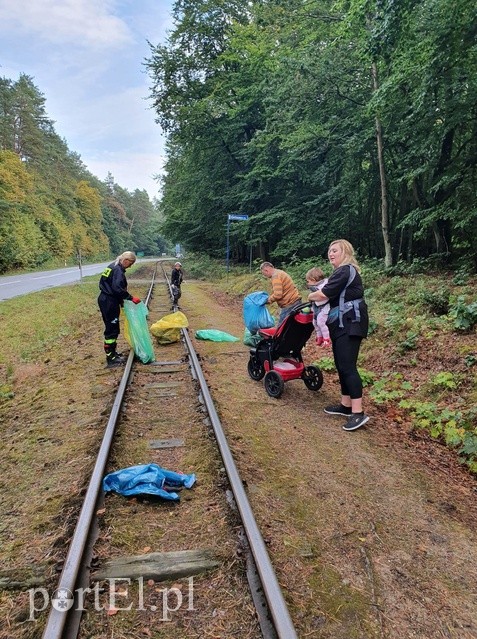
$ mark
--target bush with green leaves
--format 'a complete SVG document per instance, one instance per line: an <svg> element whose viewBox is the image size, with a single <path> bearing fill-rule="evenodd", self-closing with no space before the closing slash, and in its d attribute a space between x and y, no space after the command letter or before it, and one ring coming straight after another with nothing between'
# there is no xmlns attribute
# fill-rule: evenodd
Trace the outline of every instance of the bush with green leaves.
<svg viewBox="0 0 477 639"><path fill-rule="evenodd" d="M464 358L464 362L467 367L470 368L474 366L477 362L477 354L469 354Z"/></svg>
<svg viewBox="0 0 477 639"><path fill-rule="evenodd" d="M473 407L468 410L456 410L448 408L442 409L434 402L417 402L413 400L406 399L399 402L399 407L407 410L411 415L413 426L427 430L435 438L442 438L449 447L458 448L458 453L463 456L465 462L473 472L477 472L477 409Z"/></svg>
<svg viewBox="0 0 477 639"><path fill-rule="evenodd" d="M402 303L397 302L388 306L387 312L383 322L383 326L386 332L386 335L391 336L401 333L405 329L405 325L407 321L404 311L404 307Z"/></svg>
<svg viewBox="0 0 477 639"><path fill-rule="evenodd" d="M412 384L404 379L404 377L401 373L387 372L378 380L374 381L373 385L369 393L370 398L377 404L385 404L392 401L402 400L412 389Z"/></svg>
<svg viewBox="0 0 477 639"><path fill-rule="evenodd" d="M182 259L183 269L184 269L186 278L216 280L226 276L226 268L225 263L221 263L217 260L211 258L205 255L194 253L188 253L186 257ZM234 266L234 274L238 273Z"/></svg>
<svg viewBox="0 0 477 639"><path fill-rule="evenodd" d="M420 292L419 297L419 301L421 305L429 314L439 316L448 315L450 304L450 291L445 287L440 287L439 289L433 290L426 289Z"/></svg>
<svg viewBox="0 0 477 639"><path fill-rule="evenodd" d="M331 357L326 356L313 363L317 366L323 371L328 372L336 372L336 368L335 366L334 359Z"/></svg>
<svg viewBox="0 0 477 639"><path fill-rule="evenodd" d="M370 336L374 334L378 330L379 326L378 322L373 318L375 317L369 317L369 321L368 336Z"/></svg>
<svg viewBox="0 0 477 639"><path fill-rule="evenodd" d="M372 289L382 286L388 279L384 265L383 259L373 258L368 258L361 263L361 274L365 289L365 293L366 297L372 295Z"/></svg>
<svg viewBox="0 0 477 639"><path fill-rule="evenodd" d="M451 307L449 313L450 318L454 320L453 325L455 330L463 332L472 330L477 323L477 301L467 304L464 296L460 295Z"/></svg>
<svg viewBox="0 0 477 639"><path fill-rule="evenodd" d="M411 350L415 350L417 347L417 342L419 335L419 333L412 331L408 331L404 340L403 340L397 344L397 350L401 355Z"/></svg>
<svg viewBox="0 0 477 639"><path fill-rule="evenodd" d="M401 275L402 276L408 276L425 274L443 269L447 267L446 258L445 254L438 253L440 254L432 254L426 257L415 257L411 262L407 261L401 260L392 266L386 269L386 273L391 276Z"/></svg>
<svg viewBox="0 0 477 639"><path fill-rule="evenodd" d="M435 388L448 390L452 390L456 389L461 382L459 375L451 372L445 371L441 371L433 376L430 380L431 386Z"/></svg>
<svg viewBox="0 0 477 639"><path fill-rule="evenodd" d="M467 284L469 280L470 276L470 271L467 265L460 268L456 271L452 280L453 285L458 286L463 286Z"/></svg>
<svg viewBox="0 0 477 639"><path fill-rule="evenodd" d="M358 372L360 376L362 382L362 386L365 387L372 386L374 383L375 377L373 373L367 370L360 367L358 367Z"/></svg>

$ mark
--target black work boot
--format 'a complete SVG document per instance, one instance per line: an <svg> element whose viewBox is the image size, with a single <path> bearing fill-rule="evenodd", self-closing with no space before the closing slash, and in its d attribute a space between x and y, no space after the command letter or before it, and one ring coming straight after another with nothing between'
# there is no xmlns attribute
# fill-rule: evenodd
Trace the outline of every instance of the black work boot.
<svg viewBox="0 0 477 639"><path fill-rule="evenodd" d="M106 355L107 367L115 367L123 365L126 361L125 357L116 352L116 343L108 343L104 342L104 348Z"/></svg>
<svg viewBox="0 0 477 639"><path fill-rule="evenodd" d="M115 356L107 356L107 367L110 368L114 367L123 366L125 363L125 359L122 357L116 354Z"/></svg>

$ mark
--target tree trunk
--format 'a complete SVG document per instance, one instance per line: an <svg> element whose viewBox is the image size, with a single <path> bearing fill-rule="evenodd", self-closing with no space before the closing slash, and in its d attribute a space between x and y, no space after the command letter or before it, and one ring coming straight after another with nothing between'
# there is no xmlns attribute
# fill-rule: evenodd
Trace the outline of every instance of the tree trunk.
<svg viewBox="0 0 477 639"><path fill-rule="evenodd" d="M392 266L392 249L389 232L389 219L388 202L386 180L383 151L383 139L381 123L379 118L376 114L375 122L379 171L381 188L381 222L384 246L385 250L385 266L388 267ZM371 68L372 70L373 86L375 92L379 87L377 73L377 66L374 61Z"/></svg>
<svg viewBox="0 0 477 639"><path fill-rule="evenodd" d="M261 261L268 261L268 255L267 246L265 246L265 243L260 240L258 246L258 255Z"/></svg>

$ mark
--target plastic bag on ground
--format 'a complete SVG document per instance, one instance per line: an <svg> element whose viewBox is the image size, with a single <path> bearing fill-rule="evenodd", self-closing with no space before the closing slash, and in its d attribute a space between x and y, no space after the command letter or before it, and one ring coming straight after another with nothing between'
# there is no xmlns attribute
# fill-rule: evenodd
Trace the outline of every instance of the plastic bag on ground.
<svg viewBox="0 0 477 639"><path fill-rule="evenodd" d="M222 331L215 329L203 329L195 331L195 336L197 339L214 341L219 342L233 342L240 341L240 339L232 335Z"/></svg>
<svg viewBox="0 0 477 639"><path fill-rule="evenodd" d="M171 289L173 297L175 303L178 301L181 296L181 288L174 284L171 284Z"/></svg>
<svg viewBox="0 0 477 639"><path fill-rule="evenodd" d="M181 329L188 327L188 320L184 313L178 311L167 315L150 326L150 331L157 340L159 344L167 344L174 343L180 340L181 334Z"/></svg>
<svg viewBox="0 0 477 639"><path fill-rule="evenodd" d="M248 294L244 299L243 304L243 319L246 327L253 335L261 328L267 328L274 327L275 323L273 318L265 305L269 296L267 292L263 291L259 291Z"/></svg>
<svg viewBox="0 0 477 639"><path fill-rule="evenodd" d="M125 299L124 306L124 311L126 319L124 332L126 339L140 361L145 364L153 362L155 358L153 345L151 340L147 323L148 310L144 303L135 304L131 301Z"/></svg>
<svg viewBox="0 0 477 639"><path fill-rule="evenodd" d="M152 464L139 465L126 468L106 475L103 480L103 488L104 492L112 491L125 496L129 496L143 494L155 495L167 500L178 501L180 498L178 494L174 492L169 492L164 488L191 488L196 480L195 474L183 474L167 470L157 465L158 464Z"/></svg>
<svg viewBox="0 0 477 639"><path fill-rule="evenodd" d="M244 344L249 346L254 347L260 342L262 338L257 334L253 334L246 328L245 327L243 341Z"/></svg>

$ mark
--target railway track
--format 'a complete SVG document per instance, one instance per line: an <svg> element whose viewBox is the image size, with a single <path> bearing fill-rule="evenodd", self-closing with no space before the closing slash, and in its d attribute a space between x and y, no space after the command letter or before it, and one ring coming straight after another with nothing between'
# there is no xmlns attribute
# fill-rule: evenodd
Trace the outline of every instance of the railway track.
<svg viewBox="0 0 477 639"><path fill-rule="evenodd" d="M190 637L202 636L293 639L297 636L262 536L256 522L189 334L183 329L181 342L156 349L156 361L148 366L135 362L131 351L119 383L90 480L43 631L43 639L118 636ZM198 482L192 491L182 490L180 503L144 498L126 499L118 495L103 496L102 481L107 472L145 463L154 463L176 472L197 474ZM170 311L170 290L167 274L156 264L145 299L153 321ZM208 634L208 618L224 617L215 627L223 628L224 634ZM173 564L170 573L160 576L161 567L170 560ZM116 634L111 634L109 626L116 627Z"/></svg>

